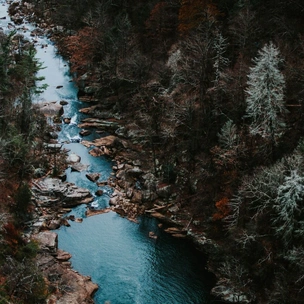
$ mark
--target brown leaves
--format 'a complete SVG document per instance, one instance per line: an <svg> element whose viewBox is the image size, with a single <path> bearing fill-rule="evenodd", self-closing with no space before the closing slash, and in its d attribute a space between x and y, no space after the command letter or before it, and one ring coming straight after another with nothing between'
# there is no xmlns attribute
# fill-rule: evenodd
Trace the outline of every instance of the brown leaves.
<svg viewBox="0 0 304 304"><path fill-rule="evenodd" d="M97 30L92 27L87 26L82 29L78 31L77 35L67 37L65 40L66 50L70 58L71 66L72 71L81 70L85 70L87 66L91 63L95 53L97 37Z"/></svg>
<svg viewBox="0 0 304 304"><path fill-rule="evenodd" d="M215 205L217 209L217 212L213 214L213 219L214 221L218 220L222 220L224 218L229 214L230 210L228 203L229 203L229 199L226 197L223 198L217 202L216 203Z"/></svg>
<svg viewBox="0 0 304 304"><path fill-rule="evenodd" d="M22 239L20 235L20 233L12 222L9 222L3 225L3 233L4 239L6 243L13 251L14 254L17 251L18 247L18 245L22 243Z"/></svg>

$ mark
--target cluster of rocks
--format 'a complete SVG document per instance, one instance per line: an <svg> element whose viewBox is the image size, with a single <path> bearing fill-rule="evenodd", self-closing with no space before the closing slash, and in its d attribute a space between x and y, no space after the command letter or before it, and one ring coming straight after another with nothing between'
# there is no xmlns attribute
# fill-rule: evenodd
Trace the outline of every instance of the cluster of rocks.
<svg viewBox="0 0 304 304"><path fill-rule="evenodd" d="M89 190L84 188L77 187L72 183L65 182L58 178L47 177L39 180L32 181L33 186L32 187L34 194L36 205L38 207L52 207L54 210L56 207L67 208L74 207L81 204L87 204L93 200L92 196Z"/></svg>
<svg viewBox="0 0 304 304"><path fill-rule="evenodd" d="M45 35L51 37L56 35L60 35L65 32L65 27L52 24L50 19L48 16L48 9L44 13L44 18L40 18L35 15L35 5L24 1L19 1L9 0L9 12L11 19L15 25L20 25L24 24L26 20L28 20L38 25L38 28L34 30L31 36L35 37L37 35Z"/></svg>
<svg viewBox="0 0 304 304"><path fill-rule="evenodd" d="M84 303L93 303L92 296L98 288L98 285L92 282L90 276L84 276L73 270L69 261L71 255L67 252L58 249L58 237L56 233L49 231L43 231L31 237L39 244L39 252L37 258L37 266L44 274L45 279L48 285L52 289L52 293L48 298L46 302L49 304Z"/></svg>
<svg viewBox="0 0 304 304"><path fill-rule="evenodd" d="M82 204L89 204L94 199L89 190L75 186L74 184L65 182L58 178L44 177L36 180L32 180L32 202L34 206L34 219L26 223L31 231L32 235L39 233L42 231L58 229L62 225L70 227L69 220L79 222L83 220L80 218L76 218L73 216L66 216L66 213L70 211L72 207Z"/></svg>
<svg viewBox="0 0 304 304"><path fill-rule="evenodd" d="M72 209L68 208L81 204L87 204L93 200L92 196L89 190L78 187L71 183L65 182L58 178L45 177L32 181L32 196L35 207L35 218L28 224L31 230L28 237L37 242L39 249L36 262L40 270L43 272L46 283L52 291L51 295L47 299L47 304L58 303L93 303L92 296L98 288L98 285L92 282L90 277L84 276L73 270L70 262L71 254L58 249L58 237L56 233L50 230L58 229L61 225L70 226L69 221L82 222L82 218L76 218L72 215L68 216L65 214Z"/></svg>

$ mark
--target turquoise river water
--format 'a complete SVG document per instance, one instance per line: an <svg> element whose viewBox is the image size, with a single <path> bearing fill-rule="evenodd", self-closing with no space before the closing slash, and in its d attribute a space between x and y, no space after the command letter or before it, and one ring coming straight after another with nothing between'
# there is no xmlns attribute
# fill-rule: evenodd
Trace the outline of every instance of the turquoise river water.
<svg viewBox="0 0 304 304"><path fill-rule="evenodd" d="M205 270L205 261L202 255L187 241L174 238L159 230L157 220L147 217L141 217L138 224L129 221L112 212L85 218L85 206L81 205L72 211L75 216L84 218L82 223L71 222L71 227L63 227L56 231L59 237L59 248L68 251L72 254L71 262L74 269L85 275L91 276L93 282L98 284L99 288L94 297L95 303L100 304L108 303L115 304L200 304L209 303L208 276ZM69 102L64 107L64 112L63 116L72 118L71 124L62 124L58 140L68 149L81 157L81 162L88 165L88 169L80 173L67 169L67 180L79 186L88 188L93 194L97 189L97 185L89 181L84 175L88 172L96 172L101 173L100 180L106 180L112 172L112 161L103 157L93 158L82 144L77 125L84 116L78 112L80 108L88 106L77 99L77 90L70 75L68 65L61 57L57 55L56 48L50 40L45 37L30 37L30 31L34 27L27 23L20 26L18 30L30 39L36 39L37 57L46 69L41 70L39 76L44 76L48 87L45 92L38 96L35 102L64 100ZM0 0L0 17L7 17L0 20L0 26L6 31L14 29L15 25L10 25L10 19L7 15L7 6L4 0ZM104 195L95 198L94 205L100 208L107 207L111 188L103 187ZM155 239L149 238L149 231L153 232L159 237Z"/></svg>

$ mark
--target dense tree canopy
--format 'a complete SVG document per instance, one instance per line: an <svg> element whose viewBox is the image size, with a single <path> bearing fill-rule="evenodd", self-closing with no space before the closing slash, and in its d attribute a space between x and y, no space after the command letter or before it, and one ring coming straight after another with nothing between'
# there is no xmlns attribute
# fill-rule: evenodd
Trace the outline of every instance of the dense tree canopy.
<svg viewBox="0 0 304 304"><path fill-rule="evenodd" d="M302 285L304 271L302 241L303 144L301 140L304 129L303 119L304 65L304 6L301 0L284 1L270 0L190 0L136 1L126 0L54 1L34 0L35 8L34 18L41 17L66 29L55 37L61 52L69 61L79 86L79 95L86 94L85 88L93 83L95 89L90 91L90 98L101 108L110 105L112 110L132 131L125 130L125 136L135 131L140 135L134 146L144 152L145 162L150 162L154 175L178 189L177 201L191 213L199 228L223 245L221 255L214 258L223 266L219 268L220 275L249 298L255 298L260 303L302 303L304 298ZM30 49L15 58L10 50L13 35L0 38L1 87L0 125L7 126L4 113L12 111L12 100L16 100L10 84L20 81L24 90L32 85L21 80L15 79L11 69L24 68L31 56ZM11 145L4 145L3 159L8 155L16 162L23 150L18 148L27 137L19 134ZM22 99L20 94L18 111L25 118L29 94ZM32 120L24 120L21 125L14 125L14 129L25 130Z"/></svg>

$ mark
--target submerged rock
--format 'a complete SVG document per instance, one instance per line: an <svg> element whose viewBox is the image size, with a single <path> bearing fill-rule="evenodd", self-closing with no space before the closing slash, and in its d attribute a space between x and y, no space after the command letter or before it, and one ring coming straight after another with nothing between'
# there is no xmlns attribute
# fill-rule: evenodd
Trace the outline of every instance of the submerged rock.
<svg viewBox="0 0 304 304"><path fill-rule="evenodd" d="M91 174L86 174L86 176L90 181L95 182L99 179L100 175L99 173L89 173Z"/></svg>
<svg viewBox="0 0 304 304"><path fill-rule="evenodd" d="M103 194L103 190L101 189L99 189L94 193L98 196L102 196Z"/></svg>
<svg viewBox="0 0 304 304"><path fill-rule="evenodd" d="M69 117L67 117L63 119L63 122L66 124L70 124L71 122L71 118Z"/></svg>
<svg viewBox="0 0 304 304"><path fill-rule="evenodd" d="M91 134L91 131L89 130L84 129L80 131L79 134L79 135L83 136L87 136Z"/></svg>
<svg viewBox="0 0 304 304"><path fill-rule="evenodd" d="M68 104L68 102L64 100L61 100L60 103L60 105L64 105L63 106Z"/></svg>

